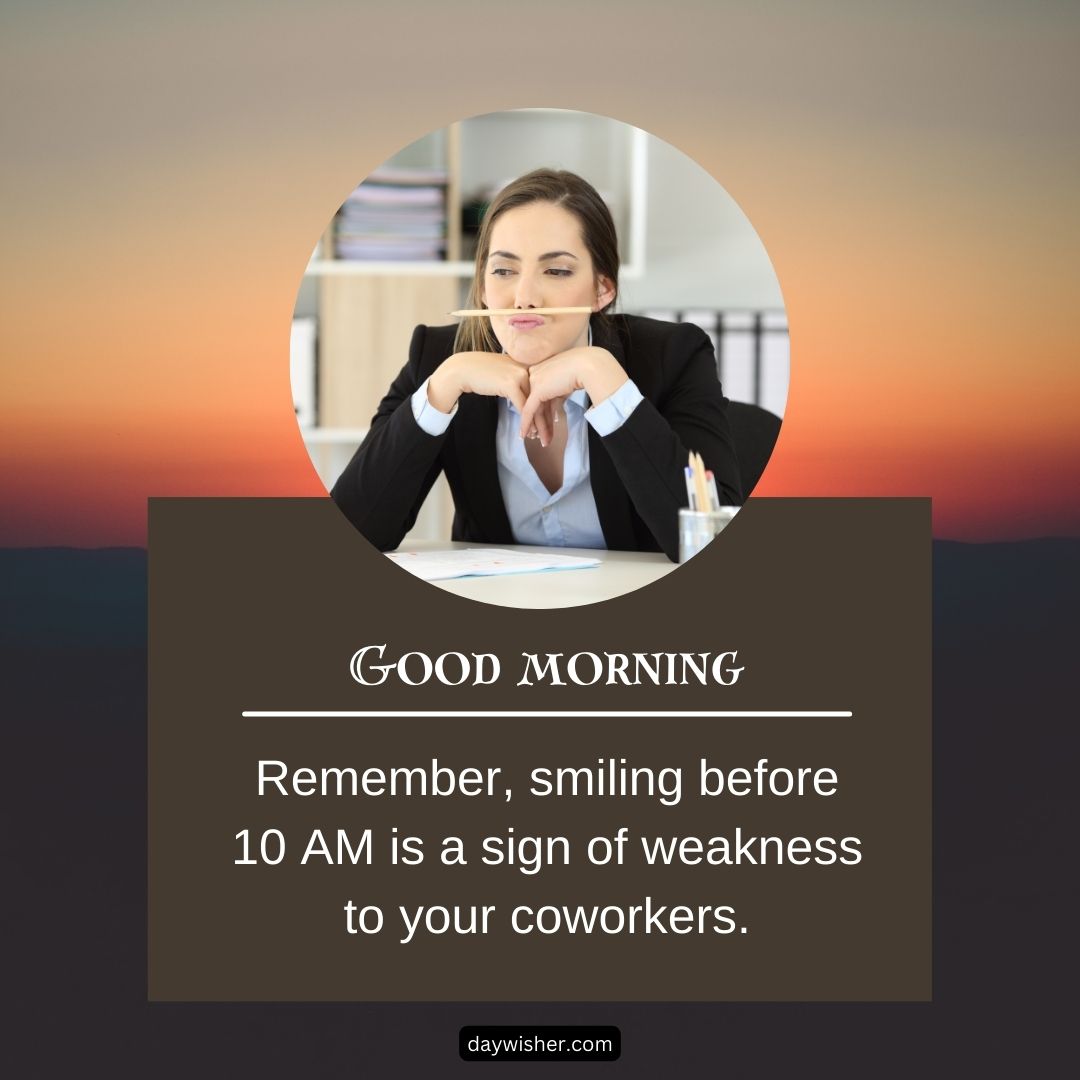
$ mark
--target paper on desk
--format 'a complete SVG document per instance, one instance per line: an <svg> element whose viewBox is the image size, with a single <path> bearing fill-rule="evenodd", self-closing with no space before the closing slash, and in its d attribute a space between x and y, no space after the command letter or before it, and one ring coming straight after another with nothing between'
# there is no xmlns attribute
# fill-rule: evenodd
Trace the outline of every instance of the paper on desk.
<svg viewBox="0 0 1080 1080"><path fill-rule="evenodd" d="M587 568L599 565L599 559L588 557L556 555L489 548L483 548L422 552L401 551L389 553L387 557L416 576L428 581L440 580L470 576L491 576L543 571Z"/></svg>

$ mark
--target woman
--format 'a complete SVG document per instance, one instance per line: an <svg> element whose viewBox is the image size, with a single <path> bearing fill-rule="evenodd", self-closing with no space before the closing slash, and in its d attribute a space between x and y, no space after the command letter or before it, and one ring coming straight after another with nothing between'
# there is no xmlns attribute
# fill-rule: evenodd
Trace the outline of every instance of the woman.
<svg viewBox="0 0 1080 1080"><path fill-rule="evenodd" d="M698 327L607 313L617 299L619 263L616 230L607 206L588 182L566 171L537 170L507 185L495 198L482 221L469 308L515 309L513 316L468 317L457 327L416 327L407 362L381 403L367 436L333 488L332 497L356 527L382 551L398 547L440 471L445 471L455 504L452 539L478 542L663 551L674 561L678 556L678 509L687 505L684 471L690 450L698 451L714 474L722 505L741 503L738 472L711 342ZM587 314L530 314L537 309L580 306L592 310Z"/></svg>

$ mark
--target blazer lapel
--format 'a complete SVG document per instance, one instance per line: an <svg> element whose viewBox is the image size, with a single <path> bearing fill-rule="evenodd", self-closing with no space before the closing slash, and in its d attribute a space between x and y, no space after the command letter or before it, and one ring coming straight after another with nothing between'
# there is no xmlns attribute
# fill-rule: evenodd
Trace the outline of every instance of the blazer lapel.
<svg viewBox="0 0 1080 1080"><path fill-rule="evenodd" d="M464 504L472 509L480 536L489 537L493 543L513 543L513 538L499 483L496 453L496 444L499 398L475 395L463 395L459 400L459 413L452 426L461 472L461 483L465 493Z"/></svg>
<svg viewBox="0 0 1080 1080"><path fill-rule="evenodd" d="M590 425L588 432L590 471L590 482L601 526L608 549L615 550L633 550L637 547L633 523L633 507L601 438ZM617 333L609 333L604 320L594 317L592 321L593 344L608 350L626 371L625 355L622 343Z"/></svg>

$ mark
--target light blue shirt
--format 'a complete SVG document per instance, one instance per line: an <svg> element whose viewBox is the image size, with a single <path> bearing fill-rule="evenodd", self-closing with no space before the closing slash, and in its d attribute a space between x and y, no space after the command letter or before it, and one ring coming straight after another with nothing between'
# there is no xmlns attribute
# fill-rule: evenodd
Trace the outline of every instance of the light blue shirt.
<svg viewBox="0 0 1080 1080"><path fill-rule="evenodd" d="M562 485L554 494L548 491L528 459L524 440L520 435L520 413L509 401L500 398L496 442L496 451L501 491L514 539L521 544L591 548L606 548L589 479L590 473L587 423L602 437L619 429L644 397L634 382L628 379L620 388L602 402L589 409L589 398L583 389L574 393L565 402L567 433ZM432 437L445 433L457 411L457 404L450 413L442 413L428 401L426 380L411 397L412 411L419 426Z"/></svg>

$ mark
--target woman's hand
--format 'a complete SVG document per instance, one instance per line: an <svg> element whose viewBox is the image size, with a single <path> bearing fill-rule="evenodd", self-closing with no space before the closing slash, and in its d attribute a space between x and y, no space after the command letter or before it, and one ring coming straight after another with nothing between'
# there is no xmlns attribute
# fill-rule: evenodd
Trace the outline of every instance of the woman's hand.
<svg viewBox="0 0 1080 1080"><path fill-rule="evenodd" d="M535 426L545 447L550 441L555 409L548 404L561 400L580 389L584 389L594 405L603 401L623 385L629 376L608 350L594 346L575 347L533 365L528 370L528 396L522 414L520 433L525 438Z"/></svg>
<svg viewBox="0 0 1080 1080"><path fill-rule="evenodd" d="M505 398L521 413L525 408L530 389L530 368L506 354L480 351L452 354L437 368L428 381L428 400L439 412L450 413L461 395L467 393ZM552 410L542 409L528 429L529 437L540 437L544 446L550 442L553 434L554 414Z"/></svg>
<svg viewBox="0 0 1080 1080"><path fill-rule="evenodd" d="M507 398L520 412L525 407L530 388L529 369L505 354L479 351L453 354L440 364L428 381L428 400L439 411L449 414L463 392Z"/></svg>

